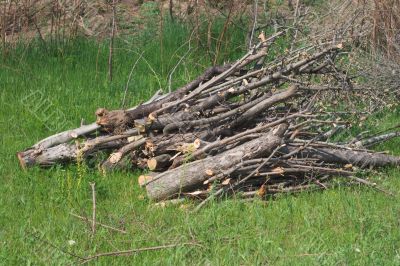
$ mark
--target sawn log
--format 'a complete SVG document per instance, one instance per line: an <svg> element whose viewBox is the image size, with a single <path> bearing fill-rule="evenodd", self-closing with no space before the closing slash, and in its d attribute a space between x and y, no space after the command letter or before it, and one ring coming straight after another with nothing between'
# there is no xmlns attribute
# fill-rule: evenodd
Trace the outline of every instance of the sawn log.
<svg viewBox="0 0 400 266"><path fill-rule="evenodd" d="M159 174L146 185L147 194L149 198L157 201L169 198L187 190L195 186L200 185L212 175L224 170L228 169L244 160L261 157L262 156L268 156L281 142L283 136L287 129L288 125L286 124L280 124L267 133L258 138L231 149L215 156L212 156L196 161L187 164L163 173Z"/></svg>

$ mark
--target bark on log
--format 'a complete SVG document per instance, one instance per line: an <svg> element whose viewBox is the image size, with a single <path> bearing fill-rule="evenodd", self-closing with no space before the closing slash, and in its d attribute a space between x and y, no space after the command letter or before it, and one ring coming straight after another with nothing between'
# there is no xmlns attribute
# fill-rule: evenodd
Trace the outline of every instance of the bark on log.
<svg viewBox="0 0 400 266"><path fill-rule="evenodd" d="M365 167L376 166L378 167L392 165L400 165L400 157L388 155L380 153L374 153L361 151L357 151L345 149L321 148L312 147L314 148L306 148L300 151L294 156L304 158L313 158L325 163L350 164L361 167ZM281 153L287 154L295 151L298 147L287 145L280 150Z"/></svg>
<svg viewBox="0 0 400 266"><path fill-rule="evenodd" d="M192 133L189 133L185 134L179 134L173 135L167 138L166 137L162 135L153 137L147 140L146 145L145 147L149 154L153 156L156 156L171 152L176 151L181 143L187 143L195 141L197 137Z"/></svg>
<svg viewBox="0 0 400 266"><path fill-rule="evenodd" d="M49 137L44 139L33 146L34 148L43 149L44 149L55 146L59 144L66 143L81 136L94 132L100 128L96 123L93 123L88 125L84 125L78 128L72 130L68 130Z"/></svg>
<svg viewBox="0 0 400 266"><path fill-rule="evenodd" d="M171 158L173 158L169 155L167 154L163 154L152 158L147 161L147 165L150 171L159 171L168 168L172 163Z"/></svg>
<svg viewBox="0 0 400 266"><path fill-rule="evenodd" d="M276 104L288 99L293 96L294 96L298 88L299 87L295 85L291 85L287 90L277 93L273 95L269 98L255 105L243 113L234 123L232 127L235 127L244 123L248 121L251 121L251 119L261 112Z"/></svg>
<svg viewBox="0 0 400 266"><path fill-rule="evenodd" d="M47 149L55 146L67 143L82 136L87 136L101 129L101 126L96 123L93 123L88 125L83 125L77 128L59 133L48 137L40 141L31 147L23 151L17 153L20 165L23 169L35 165L35 158ZM162 97L162 95L160 95L160 91L158 91L145 103L148 104ZM55 152L53 157L50 161L59 161L61 162L66 161L61 158L57 158L57 152ZM59 150L64 150L60 145L59 149L53 149L54 151ZM136 107L131 107L128 111L136 109ZM94 139L94 141L101 139L103 137L99 137ZM90 140L85 143L94 144ZM120 146L116 146L110 145L114 148L118 148ZM61 157L62 153L58 153ZM104 146L107 148L108 144Z"/></svg>
<svg viewBox="0 0 400 266"><path fill-rule="evenodd" d="M148 116L151 113L161 108L165 104L172 101L182 98L185 94L194 89L200 84L205 81L218 74L222 73L232 66L228 64L223 66L216 66L208 68L205 72L196 79L184 86L171 93L167 96L157 101L148 104L144 104L139 106L132 110L128 111L122 110L108 111L104 109L100 109L95 113L98 117L96 123L106 129L110 131L117 129L126 128L130 126L134 126L134 121L136 119Z"/></svg>
<svg viewBox="0 0 400 266"><path fill-rule="evenodd" d="M257 139L245 143L239 146L215 156L196 161L157 175L155 178L146 185L147 193L150 199L157 200L162 200L186 191L192 187L197 185L201 185L205 180L209 178L207 174L207 170L211 170L213 173L217 173L222 170L225 170L240 162L245 159L250 159L270 154L281 142L283 136L288 126L287 124L281 124L269 132Z"/></svg>
<svg viewBox="0 0 400 266"><path fill-rule="evenodd" d="M202 126L207 125L214 123L220 123L224 121L224 119L229 119L238 115L244 115L249 111L254 114L256 114L261 111L285 100L293 96L296 91L296 87L292 86L292 87L278 93L271 95L267 93L260 97L241 105L238 107L225 113L219 114L209 118L204 118L197 120L184 121L171 123L164 127L163 132L165 134L170 134L172 131L186 127ZM243 122L245 120L239 119L237 123L233 124L236 126ZM248 120L248 115L246 115L245 119Z"/></svg>
<svg viewBox="0 0 400 266"><path fill-rule="evenodd" d="M400 136L400 132L391 132L389 133L388 133L376 136L366 139L361 140L354 143L355 147L361 148L362 147L370 147L377 144Z"/></svg>
<svg viewBox="0 0 400 266"><path fill-rule="evenodd" d="M20 164L23 169L36 165L42 167L48 167L60 163L64 163L74 161L75 162L81 149L75 144L63 143L46 149L39 152L32 150L16 153ZM80 155L83 159L93 154L98 151L105 150L110 150L118 148L122 146L125 142L122 140L114 140L105 143L101 143L97 145L91 146L90 149L84 149Z"/></svg>
<svg viewBox="0 0 400 266"><path fill-rule="evenodd" d="M46 138L40 141L31 147L26 150L16 153L19 160L20 166L24 169L27 167L33 166L35 163L35 158L44 151L52 147L66 143L81 136L94 132L101 127L95 123L89 125L85 125L75 129L62 132ZM68 144L59 147L59 149L52 149L53 154L50 156L53 158L48 158L49 161L54 161L57 154L63 154ZM44 159L44 162L48 160L43 158L50 154L46 153L45 155L40 158L40 160ZM74 156L71 154L72 158Z"/></svg>
<svg viewBox="0 0 400 266"><path fill-rule="evenodd" d="M47 149L39 153L35 154L35 150L30 150L25 152L21 152L17 153L17 154L21 167L25 169L25 168L30 167L34 165L39 165L45 167L51 166L57 163L69 162L75 160L77 157L77 150L75 145L71 144L65 144L65 143Z"/></svg>
<svg viewBox="0 0 400 266"><path fill-rule="evenodd" d="M78 153L84 158L100 150L107 150L119 148L126 143L126 138L133 135L137 135L136 129L131 129L120 135L109 136L107 135L88 140L79 144L62 143L55 146L44 148L45 146L33 147L25 151L16 153L20 164L23 169L37 165L42 167L46 167L58 163L63 163L76 160ZM65 135L64 140L68 138Z"/></svg>

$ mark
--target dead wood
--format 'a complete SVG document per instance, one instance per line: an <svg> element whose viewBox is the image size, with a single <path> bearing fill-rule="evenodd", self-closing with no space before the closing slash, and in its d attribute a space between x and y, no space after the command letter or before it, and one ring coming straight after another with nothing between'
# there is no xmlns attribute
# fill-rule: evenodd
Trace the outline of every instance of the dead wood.
<svg viewBox="0 0 400 266"><path fill-rule="evenodd" d="M50 136L18 154L21 166L25 168L37 165L43 167L95 157L100 150L110 156L100 164L101 171L142 169L151 172L140 175L138 184L145 187L149 198L156 201L173 199L179 202L185 198L202 199L199 209L212 199L227 195L242 195L246 198L262 198L279 193L293 193L331 188L333 177L341 177L346 184L363 184L388 194L387 189L379 188L372 182L354 176L367 167L378 167L399 164L400 158L364 148L398 136L398 132L386 133L389 129L371 137L356 136L352 141L328 142L339 130L344 131L350 128L355 115L371 115L368 110L360 109L352 102L364 97L370 97L370 92L354 87L351 83L352 78L335 64L335 60L343 45L328 41L296 48L292 45L291 49L274 57L271 61L265 60L270 44L285 31L266 38L261 33L260 42L239 59L229 64L209 68L201 75L183 87L164 95L155 94L149 101L128 110L108 110L100 107L96 112L97 119L96 123Z"/></svg>
<svg viewBox="0 0 400 266"><path fill-rule="evenodd" d="M146 143L146 138L142 138L140 139L132 142L122 147L115 152L111 154L107 160L102 164L102 170L105 171L109 171L113 169L114 169L114 167L118 166L118 163L129 153L142 146Z"/></svg>
<svg viewBox="0 0 400 266"><path fill-rule="evenodd" d="M363 151L356 151L349 149L340 149L317 147L313 147L311 148L307 148L300 150L293 155L294 156L302 158L311 158L316 159L321 162L327 163L346 164L350 164L355 166L364 167L380 167L390 165L400 165L400 157L393 156L380 153L374 153ZM297 147L287 145L279 151L285 154L288 154L294 151L296 151Z"/></svg>
<svg viewBox="0 0 400 266"><path fill-rule="evenodd" d="M184 86L171 93L167 96L161 99L151 103L140 105L134 109L128 111L122 110L108 111L104 109L100 109L96 111L97 119L96 123L106 129L110 131L117 129L125 128L134 126L135 119L148 116L151 113L163 107L163 105L167 103L178 99L182 97L187 93L197 87L200 83L205 81L209 79L215 75L221 73L230 68L229 64L222 66L215 66L208 69L201 75L196 79Z"/></svg>
<svg viewBox="0 0 400 266"><path fill-rule="evenodd" d="M270 131L258 139L247 142L231 150L225 152L213 157L208 157L204 159L193 162L163 173L157 176L146 185L146 189L149 197L154 200L162 200L186 191L192 187L201 184L209 177L209 173L217 173L222 170L227 169L238 163L245 158L248 159L256 158L271 152L279 145L287 128L287 124L281 124Z"/></svg>
<svg viewBox="0 0 400 266"><path fill-rule="evenodd" d="M169 167L172 163L171 158L173 158L169 155L167 154L164 154L157 156L147 160L147 165L150 171L160 171Z"/></svg>

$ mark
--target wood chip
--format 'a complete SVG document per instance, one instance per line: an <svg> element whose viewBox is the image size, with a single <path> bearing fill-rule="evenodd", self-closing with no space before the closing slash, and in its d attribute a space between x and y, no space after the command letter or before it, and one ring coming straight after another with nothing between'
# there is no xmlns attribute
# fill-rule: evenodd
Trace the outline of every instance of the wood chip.
<svg viewBox="0 0 400 266"><path fill-rule="evenodd" d="M225 185L229 185L231 180L230 178L226 179L220 184Z"/></svg>
<svg viewBox="0 0 400 266"><path fill-rule="evenodd" d="M113 152L110 156L109 161L113 164L114 164L118 162L119 162L122 157L122 153L118 152L114 153Z"/></svg>

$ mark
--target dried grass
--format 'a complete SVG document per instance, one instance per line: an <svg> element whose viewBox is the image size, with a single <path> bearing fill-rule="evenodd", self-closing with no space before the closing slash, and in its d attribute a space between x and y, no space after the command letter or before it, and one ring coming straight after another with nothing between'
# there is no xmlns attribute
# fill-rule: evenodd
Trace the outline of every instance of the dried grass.
<svg viewBox="0 0 400 266"><path fill-rule="evenodd" d="M374 9L372 12L373 24L373 28L371 36L372 43L375 50L385 51L383 52L390 58L400 60L400 0L374 0Z"/></svg>

